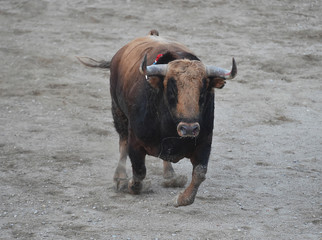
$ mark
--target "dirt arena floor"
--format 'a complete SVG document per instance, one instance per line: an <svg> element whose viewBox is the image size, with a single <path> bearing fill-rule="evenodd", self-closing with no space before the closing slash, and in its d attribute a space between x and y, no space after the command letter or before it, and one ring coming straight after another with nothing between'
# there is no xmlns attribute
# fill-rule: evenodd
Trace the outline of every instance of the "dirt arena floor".
<svg viewBox="0 0 322 240"><path fill-rule="evenodd" d="M322 180L321 176L322 166L322 5L320 1L274 1L259 0L231 1L217 0L153 1L72 0L68 1L46 0L2 0L0 4L0 180L0 239L224 239L322 239ZM161 35L175 38L189 47L207 64L230 68L232 56L236 59L239 71L236 79L229 81L223 89L216 90L216 115L212 150L206 181L201 185L194 205L176 208L168 204L183 189L162 187L162 160L148 156L146 187L142 194L138 196L115 192L113 188L113 175L118 159L118 136L113 126L108 71L86 68L79 63L74 56L88 56L100 59L110 59L119 48L134 38L146 35L152 29L158 29ZM174 166L177 173L191 177L191 163L185 159ZM127 168L131 176L129 161Z"/></svg>

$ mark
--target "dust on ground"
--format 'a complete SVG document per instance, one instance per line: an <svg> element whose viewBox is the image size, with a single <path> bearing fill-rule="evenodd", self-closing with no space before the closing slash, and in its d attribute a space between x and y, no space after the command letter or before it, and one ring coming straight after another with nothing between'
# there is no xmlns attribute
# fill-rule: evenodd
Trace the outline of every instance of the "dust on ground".
<svg viewBox="0 0 322 240"><path fill-rule="evenodd" d="M0 239L321 239L322 84L321 86L322 64L322 6L319 1L250 1L168 1L123 1L83 0L59 1L39 0L31 1L5 0L0 3L0 56L2 60L0 82ZM186 207L175 208L167 205L182 189L162 188L162 160L151 157L147 159L147 181L151 185L141 195L135 196L114 192L112 179L118 158L118 137L113 127L108 79L110 72L85 68L78 63L75 56L88 56L96 58L110 59L119 48L134 38L145 35L152 29L158 29L161 35L173 37L193 50L205 63L230 68L231 56L236 58L239 71L237 78L227 83L224 89L216 90L216 116L212 151L206 180L201 186L194 204ZM187 159L173 166L177 172L191 177L191 164Z"/></svg>

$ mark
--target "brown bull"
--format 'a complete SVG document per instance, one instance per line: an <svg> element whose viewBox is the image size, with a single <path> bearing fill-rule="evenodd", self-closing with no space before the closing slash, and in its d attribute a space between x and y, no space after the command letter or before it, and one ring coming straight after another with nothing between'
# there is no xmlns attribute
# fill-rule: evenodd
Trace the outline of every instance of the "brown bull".
<svg viewBox="0 0 322 240"><path fill-rule="evenodd" d="M184 157L189 158L193 166L192 179L190 184L176 199L175 206L189 205L193 203L199 186L205 179L212 141L214 114L214 88L222 88L225 84L225 80L234 78L237 72L235 60L231 71L216 67L204 65L196 55L185 46L175 41L157 36L158 32L154 30L148 36L136 39L121 48L114 56L110 62L103 61L99 62L89 58L78 58L81 62L88 66L106 68L110 68L110 91L112 99L112 110L115 127L120 137L120 159L114 177L117 190L127 189L131 194L139 194L142 187L142 182L146 175L145 158L147 154L164 159L164 178L178 180L170 162L177 162ZM128 155L132 163L133 177L128 181L125 164ZM175 187L183 184L178 181L173 181Z"/></svg>

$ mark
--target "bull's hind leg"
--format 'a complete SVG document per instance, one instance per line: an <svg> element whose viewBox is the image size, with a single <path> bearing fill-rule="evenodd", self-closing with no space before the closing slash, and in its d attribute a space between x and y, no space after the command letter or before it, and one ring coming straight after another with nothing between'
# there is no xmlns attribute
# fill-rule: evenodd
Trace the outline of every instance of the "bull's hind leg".
<svg viewBox="0 0 322 240"><path fill-rule="evenodd" d="M127 189L128 183L128 177L126 173L126 161L128 153L128 148L127 139L120 139L119 143L120 157L118 164L118 165L115 171L114 176L115 189L118 191L124 191Z"/></svg>
<svg viewBox="0 0 322 240"><path fill-rule="evenodd" d="M184 187L187 181L187 177L183 175L176 175L176 174L172 166L171 162L167 161L163 161L163 176L165 180L162 184L163 187L170 188L170 187L174 188L179 187Z"/></svg>
<svg viewBox="0 0 322 240"><path fill-rule="evenodd" d="M176 175L171 163L172 162L167 161L163 161L163 175L164 179L170 179L174 177L176 176L174 175Z"/></svg>
<svg viewBox="0 0 322 240"><path fill-rule="evenodd" d="M118 165L115 171L114 178L115 187L117 191L123 191L127 189L128 182L128 178L126 172L126 161L128 153L128 120L124 113L119 109L114 101L112 101L112 112L114 121L114 125L120 137L119 144L120 158L118 164Z"/></svg>

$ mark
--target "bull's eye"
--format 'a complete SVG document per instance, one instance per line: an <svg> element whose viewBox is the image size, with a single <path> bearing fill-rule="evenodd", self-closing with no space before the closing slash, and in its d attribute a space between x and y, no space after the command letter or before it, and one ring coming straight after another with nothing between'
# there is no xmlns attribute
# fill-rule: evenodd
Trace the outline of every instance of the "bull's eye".
<svg viewBox="0 0 322 240"><path fill-rule="evenodd" d="M174 108L178 101L178 91L175 79L174 78L170 78L168 81L167 86L167 91L166 96L167 94L167 100L170 106Z"/></svg>
<svg viewBox="0 0 322 240"><path fill-rule="evenodd" d="M200 90L199 105L202 106L204 104L207 92L207 88L206 79L203 79L203 85L201 89Z"/></svg>
<svg viewBox="0 0 322 240"><path fill-rule="evenodd" d="M203 104L205 100L205 94L201 92L200 94L199 103L200 106L203 105Z"/></svg>
<svg viewBox="0 0 322 240"><path fill-rule="evenodd" d="M171 96L168 96L168 102L170 106L175 106L177 102L175 97L173 95L169 95Z"/></svg>

